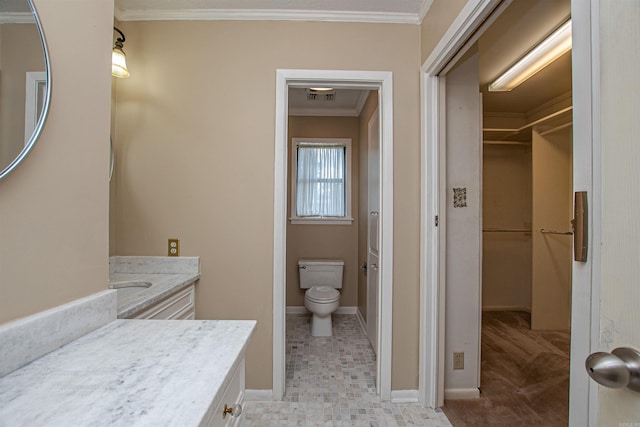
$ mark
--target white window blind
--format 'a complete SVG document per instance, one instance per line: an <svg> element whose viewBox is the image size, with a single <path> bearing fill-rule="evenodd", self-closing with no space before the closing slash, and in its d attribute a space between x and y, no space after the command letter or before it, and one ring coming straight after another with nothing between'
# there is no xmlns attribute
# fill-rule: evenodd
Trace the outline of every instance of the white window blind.
<svg viewBox="0 0 640 427"><path fill-rule="evenodd" d="M291 218L294 223L318 223L322 222L343 223L351 223L351 196L350 185L351 139L339 139L295 138L292 142L292 177Z"/></svg>

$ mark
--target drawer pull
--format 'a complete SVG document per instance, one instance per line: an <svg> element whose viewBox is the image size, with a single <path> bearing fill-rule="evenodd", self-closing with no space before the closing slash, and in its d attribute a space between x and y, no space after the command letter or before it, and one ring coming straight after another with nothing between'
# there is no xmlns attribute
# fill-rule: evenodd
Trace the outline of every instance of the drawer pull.
<svg viewBox="0 0 640 427"><path fill-rule="evenodd" d="M223 420L226 416L228 414L234 417L240 416L242 412L242 408L241 404L236 404L232 406L229 406L225 403L222 414L223 418Z"/></svg>

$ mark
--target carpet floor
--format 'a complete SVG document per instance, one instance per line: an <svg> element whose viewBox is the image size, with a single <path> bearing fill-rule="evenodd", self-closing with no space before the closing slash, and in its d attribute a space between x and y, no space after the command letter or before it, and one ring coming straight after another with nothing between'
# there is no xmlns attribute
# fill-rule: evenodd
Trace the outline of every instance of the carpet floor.
<svg viewBox="0 0 640 427"><path fill-rule="evenodd" d="M443 410L454 427L473 427L486 426L497 427L534 426L545 427L568 426L570 335L569 331L530 331L530 314L522 312L483 312L481 351L481 398L471 400L446 400Z"/></svg>

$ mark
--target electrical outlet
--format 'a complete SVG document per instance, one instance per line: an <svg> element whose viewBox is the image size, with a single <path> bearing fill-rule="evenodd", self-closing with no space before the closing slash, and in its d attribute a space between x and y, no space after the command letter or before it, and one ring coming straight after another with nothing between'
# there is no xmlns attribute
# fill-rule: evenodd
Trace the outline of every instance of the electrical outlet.
<svg viewBox="0 0 640 427"><path fill-rule="evenodd" d="M454 352L453 355L453 369L456 370L463 370L464 368L464 352Z"/></svg>
<svg viewBox="0 0 640 427"><path fill-rule="evenodd" d="M179 257L179 239L168 239L168 256L173 257Z"/></svg>

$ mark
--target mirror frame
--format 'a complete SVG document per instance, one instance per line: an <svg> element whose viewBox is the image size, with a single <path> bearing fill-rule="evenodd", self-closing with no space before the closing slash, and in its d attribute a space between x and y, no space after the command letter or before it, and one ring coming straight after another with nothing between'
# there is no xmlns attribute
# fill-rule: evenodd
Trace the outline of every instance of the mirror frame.
<svg viewBox="0 0 640 427"><path fill-rule="evenodd" d="M45 67L46 79L47 83L43 102L42 111L38 119L33 132L24 146L22 150L15 159L10 162L5 168L0 171L0 181L8 175L24 160L34 147L40 135L48 114L51 96L51 69L49 57L49 53L44 33L38 13L32 0L26 0L33 16L39 33L42 45Z"/></svg>

